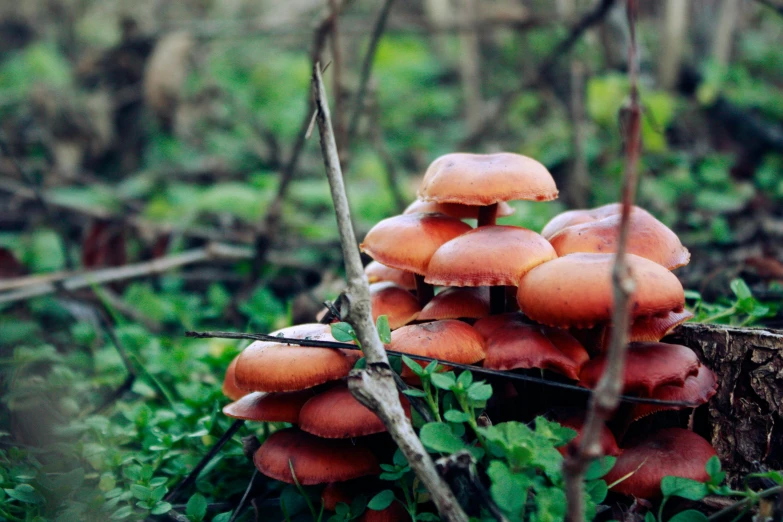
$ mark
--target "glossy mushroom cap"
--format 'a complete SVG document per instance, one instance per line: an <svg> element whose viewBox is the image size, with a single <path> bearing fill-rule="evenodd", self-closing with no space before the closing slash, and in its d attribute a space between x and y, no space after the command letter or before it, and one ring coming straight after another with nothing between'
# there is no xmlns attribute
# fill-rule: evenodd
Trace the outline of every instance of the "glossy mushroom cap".
<svg viewBox="0 0 783 522"><path fill-rule="evenodd" d="M515 312L493 315L479 319L473 326L486 340L496 330L508 324L516 324L518 323L525 324L524 317L522 314Z"/></svg>
<svg viewBox="0 0 783 522"><path fill-rule="evenodd" d="M447 286L516 286L522 276L533 268L557 257L553 248L544 238L535 232L521 227L492 225L474 229L442 245L433 255L427 268L425 282L432 284Z"/></svg>
<svg viewBox="0 0 783 522"><path fill-rule="evenodd" d="M576 416L563 419L557 419L557 422L563 426L577 430L578 436L565 446L558 448L558 450L561 454L565 455L570 447L576 448L581 442L583 423L584 425L584 418L580 416ZM602 455L609 456L616 456L620 455L622 451L619 447L613 434L604 423L601 428L600 441L602 451Z"/></svg>
<svg viewBox="0 0 783 522"><path fill-rule="evenodd" d="M382 220L369 231L360 247L365 252L375 260L387 266L424 275L431 257L438 248L448 241L470 230L470 226L458 219L440 214L417 213L396 216Z"/></svg>
<svg viewBox="0 0 783 522"><path fill-rule="evenodd" d="M370 285L371 306L373 321L377 321L377 318L382 315L386 315L391 329L394 330L411 322L417 318L421 309L418 299L408 291L401 287L389 282L383 282L379 283L374 283Z"/></svg>
<svg viewBox="0 0 783 522"><path fill-rule="evenodd" d="M414 325L405 326L392 332L389 349L409 354L420 355L463 364L473 364L485 358L485 345L484 340L480 334L468 324L455 320L444 320ZM406 366L403 370L403 377L411 377L412 373ZM427 362L421 365L426 366Z"/></svg>
<svg viewBox="0 0 783 522"><path fill-rule="evenodd" d="M302 407L299 417L299 425L302 430L317 436L327 438L348 438L359 437L384 432L386 428L380 418L354 398L347 386L342 384L312 398ZM408 400L402 395L401 402L406 414L410 417L410 406Z"/></svg>
<svg viewBox="0 0 783 522"><path fill-rule="evenodd" d="M459 219L477 219L481 206L464 205L456 203L438 203L431 201L416 200L407 207L403 213L404 214L427 212L428 213L441 213ZM500 202L497 207L496 218L509 216L515 214L515 209L504 202Z"/></svg>
<svg viewBox="0 0 783 522"><path fill-rule="evenodd" d="M299 413L303 405L317 393L311 389L298 391L273 393L253 392L228 405L223 408L223 413L230 417L249 421L266 422L286 422L294 424L298 424Z"/></svg>
<svg viewBox="0 0 783 522"><path fill-rule="evenodd" d="M573 380L578 380L581 365L557 347L538 327L519 323L511 323L496 329L487 339L487 352L483 367L500 370L525 369L534 368L547 369L561 374ZM580 357L582 364L587 357L587 352L582 348L584 355Z"/></svg>
<svg viewBox="0 0 783 522"><path fill-rule="evenodd" d="M627 252L653 261L671 270L687 264L691 256L674 232L644 209L633 207L630 217ZM616 253L621 215L614 214L590 222L572 225L562 229L548 238L559 256L580 252L587 253Z"/></svg>
<svg viewBox="0 0 783 522"><path fill-rule="evenodd" d="M703 482L709 479L705 469L707 461L717 454L709 442L693 432L679 428L668 428L648 435L642 439L623 448L623 452L618 458L612 470L603 479L610 484L629 474L632 475L610 489L614 492L655 501L661 496L660 484L663 477L668 476L681 477Z"/></svg>
<svg viewBox="0 0 783 522"><path fill-rule="evenodd" d="M668 385L658 387L649 397L661 400L688 403L692 406L668 406L653 404L634 404L631 417L636 420L660 411L677 410L696 407L707 402L717 391L718 384L717 377L713 371L702 364L699 369L697 374L687 378L682 386Z"/></svg>
<svg viewBox="0 0 783 522"><path fill-rule="evenodd" d="M667 385L683 386L687 378L697 374L701 365L697 356L690 348L680 345L661 343L631 343L628 347L624 372L624 380L623 391L627 393L645 393L649 398L659 387ZM603 373L606 362L606 355L601 355L589 361L584 365L580 374L581 384L590 388L594 388Z"/></svg>
<svg viewBox="0 0 783 522"><path fill-rule="evenodd" d="M364 270L370 284L380 282L392 282L407 290L415 290L416 286L414 273L386 266L376 261L372 261L366 266Z"/></svg>
<svg viewBox="0 0 783 522"><path fill-rule="evenodd" d="M641 317L636 319L632 324L629 333L629 340L633 342L650 342L658 341L672 332L679 325L693 318L694 314L686 309L679 312L671 312L662 317L656 316Z"/></svg>
<svg viewBox="0 0 783 522"><path fill-rule="evenodd" d="M592 209L580 209L567 211L559 214L552 218L544 227L541 232L542 237L549 239L558 232L570 226L592 222L612 215L621 214L621 203L612 203ZM633 208L640 208L635 206Z"/></svg>
<svg viewBox="0 0 783 522"><path fill-rule="evenodd" d="M468 318L480 318L488 316L490 312L490 306L489 289L485 287L476 287L472 288L449 288L437 294L422 310L418 315L417 320L422 321Z"/></svg>
<svg viewBox="0 0 783 522"><path fill-rule="evenodd" d="M289 465L290 461L298 482L303 485L310 485L343 481L369 475L376 475L380 473L379 463L375 455L358 441L320 438L293 428L289 428L271 434L256 452L253 459L257 469L266 476L290 484L295 483Z"/></svg>
<svg viewBox="0 0 783 522"><path fill-rule="evenodd" d="M227 397L233 401L236 401L248 393L248 392L237 387L235 380L235 370L239 354L230 363L226 371L222 388L222 393Z"/></svg>
<svg viewBox="0 0 783 522"><path fill-rule="evenodd" d="M245 390L271 392L295 391L313 387L323 383L345 377L359 358L359 352L337 349L304 347L282 343L257 341L246 348L239 356L235 372L235 380L238 387ZM331 335L329 325L313 323L285 328L271 334L291 338L336 341Z"/></svg>
<svg viewBox="0 0 783 522"><path fill-rule="evenodd" d="M571 254L539 265L524 276L519 284L517 299L523 313L536 322L552 326L586 328L610 321L613 310L613 293L611 275L615 258L614 254ZM682 311L684 303L683 287L677 277L659 264L632 254L626 254L626 260L636 282L636 289L630 300L633 318L659 314L663 316L672 311Z"/></svg>
<svg viewBox="0 0 783 522"><path fill-rule="evenodd" d="M441 203L454 203L481 206L512 200L524 200L543 201L555 199L558 193L552 176L542 164L531 158L513 153L482 154L453 153L439 157L427 169L418 193L419 199Z"/></svg>

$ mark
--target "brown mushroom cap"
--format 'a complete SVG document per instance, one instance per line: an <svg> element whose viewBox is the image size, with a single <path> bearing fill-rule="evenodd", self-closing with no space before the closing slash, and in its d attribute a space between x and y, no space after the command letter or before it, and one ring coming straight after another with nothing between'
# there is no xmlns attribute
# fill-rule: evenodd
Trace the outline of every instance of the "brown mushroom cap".
<svg viewBox="0 0 783 522"><path fill-rule="evenodd" d="M580 369L590 358L588 352L579 340L567 331L558 328L543 326L540 328L542 332L556 348L557 348L575 362Z"/></svg>
<svg viewBox="0 0 783 522"><path fill-rule="evenodd" d="M420 324L405 326L392 332L389 349L409 354L420 355L463 364L473 364L485 358L485 345L483 337L468 324L455 320L443 320ZM405 366L402 376L407 378L412 376L412 372ZM426 366L426 362L421 365Z"/></svg>
<svg viewBox="0 0 783 522"><path fill-rule="evenodd" d="M227 397L233 401L236 401L248 393L248 392L237 387L235 380L235 370L239 354L230 363L226 371L222 388L222 393Z"/></svg>
<svg viewBox="0 0 783 522"><path fill-rule="evenodd" d="M530 319L550 326L588 328L611 319L613 308L613 294L611 274L615 259L614 254L570 254L542 264L528 272L520 281L517 297L521 309ZM659 314L663 316L672 311L682 311L684 303L684 291L677 277L659 264L632 254L626 254L626 260L636 282L636 288L630 300L634 318Z"/></svg>
<svg viewBox="0 0 783 522"><path fill-rule="evenodd" d="M446 289L435 296L422 310L418 315L417 320L422 321L467 318L479 318L488 316L490 312L490 306L489 289L485 287L463 288L456 287Z"/></svg>
<svg viewBox="0 0 783 522"><path fill-rule="evenodd" d="M383 510L378 511L372 510L368 508L357 520L357 522L408 522L411 520L410 515L403 505L399 502L395 501Z"/></svg>
<svg viewBox="0 0 783 522"><path fill-rule="evenodd" d="M394 283L407 290L415 290L416 286L414 273L386 266L376 261L373 261L366 266L364 270L370 284L374 283L387 281Z"/></svg>
<svg viewBox="0 0 783 522"><path fill-rule="evenodd" d="M574 380L579 380L580 365L555 346L538 327L519 323L510 323L495 330L487 339L487 349L484 367L494 369L502 370L538 368L552 370Z"/></svg>
<svg viewBox="0 0 783 522"><path fill-rule="evenodd" d="M536 266L557 257L553 248L544 238L535 232L521 227L494 225L474 229L442 245L433 255L427 268L425 282L446 286L497 286L501 285L516 286L522 276Z"/></svg>
<svg viewBox="0 0 783 522"><path fill-rule="evenodd" d="M320 438L293 428L276 431L268 437L254 455L254 462L258 470L266 476L290 484L295 483L289 466L290 461L298 482L303 485L310 485L343 481L369 475L376 475L380 473L379 463L375 455L358 441Z"/></svg>
<svg viewBox="0 0 783 522"><path fill-rule="evenodd" d="M323 383L345 377L359 358L359 352L337 349L304 347L274 342L257 341L248 346L239 356L235 372L235 380L238 387L246 390L272 392L294 391L313 387ZM290 338L335 341L331 335L329 325L313 323L285 328L271 334Z"/></svg>
<svg viewBox="0 0 783 522"><path fill-rule="evenodd" d="M662 317L656 316L652 316L637 318L632 324L629 333L629 340L633 342L658 341L672 332L672 330L681 324L693 318L694 314L686 309L679 312L671 312Z"/></svg>
<svg viewBox="0 0 783 522"><path fill-rule="evenodd" d="M655 342L656 343L632 343L628 346L624 371L624 381L623 390L627 393L646 393L648 397L653 394L658 387L668 385L683 386L687 378L697 374L701 364L694 351L685 346ZM593 389L603 373L606 362L606 355L601 355L585 363L580 374L581 384Z"/></svg>
<svg viewBox="0 0 783 522"><path fill-rule="evenodd" d="M355 486L353 482L334 482L326 485L321 493L321 498L324 508L328 511L335 511L337 504L340 503L350 504L353 499L356 495Z"/></svg>
<svg viewBox="0 0 783 522"><path fill-rule="evenodd" d="M563 426L576 430L578 434L573 440L566 445L558 448L558 450L561 454L565 455L569 447L577 447L581 442L582 430L584 422L584 418L580 416L575 416L562 419L557 419L557 422ZM602 424L600 438L600 442L602 451L602 455L611 456L617 456L623 452L619 447L613 434L605 424Z"/></svg>
<svg viewBox="0 0 783 522"><path fill-rule="evenodd" d="M441 213L459 219L477 219L481 206L464 205L456 203L438 203L431 201L423 201L417 199L406 208L403 214L418 213L426 212L429 213ZM514 214L516 210L505 202L500 202L497 207L496 218L509 216Z"/></svg>
<svg viewBox="0 0 783 522"><path fill-rule="evenodd" d="M470 230L470 226L460 220L441 214L418 213L396 216L382 220L369 231L360 247L375 260L387 266L424 275L431 257L438 248L448 241Z"/></svg>
<svg viewBox="0 0 783 522"><path fill-rule="evenodd" d="M688 264L691 255L674 232L644 209L633 207L630 217L627 252L653 261L669 269L673 269ZM621 214L614 214L593 221L569 226L555 233L548 238L559 256L580 252L585 253L616 253Z"/></svg>
<svg viewBox="0 0 783 522"><path fill-rule="evenodd" d="M526 200L543 201L555 199L558 193L552 176L542 164L531 158L513 153L482 154L451 153L440 157L431 163L426 172L418 193L420 199L427 201L483 206L510 200Z"/></svg>
<svg viewBox="0 0 783 522"><path fill-rule="evenodd" d="M655 399L676 402L684 402L689 403L693 406L667 406L655 404L637 404L633 406L632 417L636 420L660 411L671 410L678 410L698 406L707 402L717 391L718 384L717 377L713 371L702 364L696 375L688 377L682 386L668 385L658 387L650 397Z"/></svg>
<svg viewBox="0 0 783 522"><path fill-rule="evenodd" d="M286 422L294 424L298 424L299 413L303 405L317 393L311 389L301 390L302 391L271 393L253 392L223 407L223 413L229 417L251 421L266 422Z"/></svg>
<svg viewBox="0 0 783 522"><path fill-rule="evenodd" d="M417 318L421 309L418 299L408 291L401 287L389 282L382 282L370 284L371 309L374 322L380 315L386 315L391 329L394 330L409 323Z"/></svg>
<svg viewBox="0 0 783 522"><path fill-rule="evenodd" d="M544 227L541 232L542 237L549 239L558 232L570 226L587 223L613 215L620 214L623 206L619 203L613 203L591 209L580 209L563 212L552 218Z"/></svg>
<svg viewBox="0 0 783 522"><path fill-rule="evenodd" d="M508 324L515 324L520 323L524 324L524 317L522 314L515 312L507 313L488 316L480 319L474 323L473 327L486 339L496 330Z"/></svg>
<svg viewBox="0 0 783 522"><path fill-rule="evenodd" d="M327 438L346 438L359 437L384 432L386 428L380 418L358 401L351 393L346 385L342 384L312 398L302 407L299 417L299 425L302 430L317 436ZM410 416L410 406L407 398L401 395L400 399L406 415Z"/></svg>
<svg viewBox="0 0 783 522"><path fill-rule="evenodd" d="M608 485L631 473L632 475L610 489L615 492L649 500L659 499L661 495L660 483L664 476L684 477L703 482L709 479L705 467L708 460L717 454L709 442L691 431L679 428L668 428L650 434L623 449L614 466L604 479Z"/></svg>

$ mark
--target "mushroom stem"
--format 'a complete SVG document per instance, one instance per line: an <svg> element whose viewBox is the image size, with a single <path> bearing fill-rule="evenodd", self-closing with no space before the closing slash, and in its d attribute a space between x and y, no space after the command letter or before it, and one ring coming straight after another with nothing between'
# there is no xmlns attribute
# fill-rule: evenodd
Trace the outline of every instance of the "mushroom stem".
<svg viewBox="0 0 783 522"><path fill-rule="evenodd" d="M479 207L478 220L477 226L479 227L491 225L495 225L498 207L497 203L493 204Z"/></svg>
<svg viewBox="0 0 783 522"><path fill-rule="evenodd" d="M506 304L506 286L490 286L490 314L492 315L504 313Z"/></svg>
<svg viewBox="0 0 783 522"><path fill-rule="evenodd" d="M416 293L419 303L422 308L434 297L434 286L424 281L425 277L423 275L415 274Z"/></svg>

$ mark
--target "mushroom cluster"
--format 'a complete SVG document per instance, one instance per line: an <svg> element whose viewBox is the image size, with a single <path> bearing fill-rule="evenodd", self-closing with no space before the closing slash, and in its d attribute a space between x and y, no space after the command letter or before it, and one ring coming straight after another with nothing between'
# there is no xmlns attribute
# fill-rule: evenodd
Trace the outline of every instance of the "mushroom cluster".
<svg viewBox="0 0 783 522"><path fill-rule="evenodd" d="M511 200L548 201L559 195L552 176L540 162L514 153L476 154L453 153L437 158L427 169L415 200L402 214L382 220L368 232L360 248L374 260L366 267L374 317L386 315L392 332L389 350L504 371L544 373L548 378L593 388L602 373L613 308L611 273L616 251L621 205L565 212L552 219L540 233L520 227L495 224L497 219L512 214ZM623 407L601 438L606 454L618 455L616 477L635 472L612 488L618 493L651 499L660 494L660 477L668 475L703 478L705 462L715 453L710 444L694 432L671 426L634 440L633 423L663 410L690 409L706 402L716 392L717 378L688 347L659 342L665 335L693 315L684 310L684 290L672 270L689 262L689 252L670 229L642 208L632 208L627 260L637 285L631 298L632 320L623 394L677 402L688 406L640 404ZM223 410L227 415L250 420L288 422L299 427L275 431L256 453L255 464L263 474L291 484L295 476L301 484L335 483L378 473L378 455L364 437L384 430L382 422L354 399L341 381L359 356L354 352L323 348L303 348L279 343L255 342L236 358L226 376L224 392L235 401ZM550 394L525 397L525 388L494 397L496 411L509 407L508 401L525 402L525 415L562 411L557 420L578 430L582 421L576 410L584 408L584 396ZM332 339L327 325L312 323L278 331L287 338ZM419 381L406 367L401 378L413 385Z"/></svg>

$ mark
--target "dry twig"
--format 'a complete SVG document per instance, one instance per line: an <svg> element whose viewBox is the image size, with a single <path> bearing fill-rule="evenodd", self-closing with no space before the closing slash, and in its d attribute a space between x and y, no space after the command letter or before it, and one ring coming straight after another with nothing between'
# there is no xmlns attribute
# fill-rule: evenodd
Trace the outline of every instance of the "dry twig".
<svg viewBox="0 0 783 522"><path fill-rule="evenodd" d="M612 275L614 298L613 325L611 339L606 358L608 362L591 398L580 444L574 454L569 455L564 464L567 504L567 520L571 522L582 522L584 518L584 475L590 461L601 454L600 439L602 425L611 418L618 405L622 387L630 318L631 295L635 289L635 282L626 263L625 255L629 231L629 219L636 192L638 177L638 163L640 152L640 109L638 89L638 62L635 27L637 9L636 0L627 0L627 13L631 39L629 49L630 105L627 109L625 151L626 155L622 193L622 210L619 228L618 246Z"/></svg>
<svg viewBox="0 0 783 522"><path fill-rule="evenodd" d="M313 69L313 93L318 114L317 121L319 127L321 148L335 210L344 258L348 286L342 301L341 314L354 328L368 364L366 370L351 372L348 381L349 387L356 398L380 417L395 442L422 483L427 489L443 520L458 522L467 522L468 518L445 481L439 476L432 460L414 431L402 408L384 347L372 320L368 282L363 270L352 222L331 122L329 107L319 67L317 63Z"/></svg>

